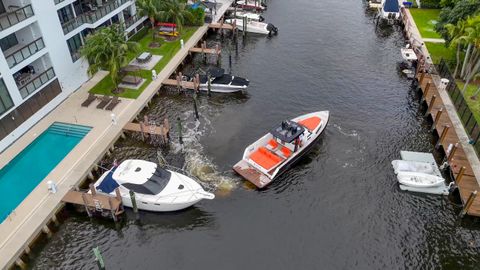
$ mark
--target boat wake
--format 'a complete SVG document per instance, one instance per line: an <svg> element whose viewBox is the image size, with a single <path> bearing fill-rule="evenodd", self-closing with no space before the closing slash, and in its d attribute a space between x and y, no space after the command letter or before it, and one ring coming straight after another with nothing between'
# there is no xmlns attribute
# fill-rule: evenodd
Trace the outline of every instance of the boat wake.
<svg viewBox="0 0 480 270"><path fill-rule="evenodd" d="M199 121L195 120L191 112L185 112L180 117L183 125L182 134L183 144L180 144L178 139L174 140L171 144L171 150L172 154L184 156L184 163L182 169L199 179L204 186L211 190L217 191L222 194L224 193L228 193L236 187L236 180L219 171L216 165L211 161L209 157L205 155L205 151L199 139L204 135L208 128L211 127L211 123L209 119L201 116ZM171 136L173 137L178 136L178 134ZM209 109L201 107L200 109Z"/></svg>

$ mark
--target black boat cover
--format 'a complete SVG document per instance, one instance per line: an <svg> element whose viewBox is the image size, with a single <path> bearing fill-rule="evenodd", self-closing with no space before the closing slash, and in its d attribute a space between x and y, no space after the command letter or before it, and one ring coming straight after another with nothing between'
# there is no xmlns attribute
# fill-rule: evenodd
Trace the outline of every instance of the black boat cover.
<svg viewBox="0 0 480 270"><path fill-rule="evenodd" d="M210 74L212 78L213 77L219 77L225 74L225 70L221 68L211 67L213 68L210 68L207 72L207 74Z"/></svg>
<svg viewBox="0 0 480 270"><path fill-rule="evenodd" d="M399 4L397 0L386 0L383 8L385 12L399 13Z"/></svg>
<svg viewBox="0 0 480 270"><path fill-rule="evenodd" d="M281 123L281 124L270 131L271 134L276 138L277 138L286 143L290 143L292 142L297 138L305 131L304 127L303 127L295 122L287 120L286 120Z"/></svg>

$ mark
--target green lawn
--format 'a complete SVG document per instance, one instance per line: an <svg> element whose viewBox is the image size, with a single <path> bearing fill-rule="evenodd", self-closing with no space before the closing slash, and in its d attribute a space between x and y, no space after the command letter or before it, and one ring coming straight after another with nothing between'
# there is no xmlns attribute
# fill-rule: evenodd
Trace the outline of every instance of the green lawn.
<svg viewBox="0 0 480 270"><path fill-rule="evenodd" d="M433 63L438 64L442 58L446 60L446 61L455 62L456 58L456 50L451 48L445 47L445 43L437 43L425 42L425 44L429 52L432 59Z"/></svg>
<svg viewBox="0 0 480 270"><path fill-rule="evenodd" d="M419 9L411 8L410 11L413 17L422 37L425 38L442 38L434 29L435 25L437 22L439 17L440 9Z"/></svg>
<svg viewBox="0 0 480 270"><path fill-rule="evenodd" d="M472 95L476 92L479 86L474 84L469 84L466 91L464 96L466 101L476 120L480 123L480 95L478 96L476 100L471 99ZM457 80L457 84L461 92L463 90L464 84L463 82Z"/></svg>
<svg viewBox="0 0 480 270"><path fill-rule="evenodd" d="M180 40L169 42L166 41L162 38L158 39L161 45L159 48L149 48L149 44L153 41L152 32L149 30L144 37L139 40L140 48L137 53L130 53L128 56L130 62L132 60L142 52L149 52L155 55L163 55L162 59L156 64L154 68L157 72L157 74L163 69L172 58L180 49ZM147 80L138 90L130 89L126 89L121 93L116 95L120 97L136 99L151 82L151 70L141 70L135 74ZM114 95L111 90L114 90L114 85L111 79L111 76L108 75L103 79L88 92L101 95ZM185 44L188 40L199 27L185 27L181 32L181 38L184 40Z"/></svg>

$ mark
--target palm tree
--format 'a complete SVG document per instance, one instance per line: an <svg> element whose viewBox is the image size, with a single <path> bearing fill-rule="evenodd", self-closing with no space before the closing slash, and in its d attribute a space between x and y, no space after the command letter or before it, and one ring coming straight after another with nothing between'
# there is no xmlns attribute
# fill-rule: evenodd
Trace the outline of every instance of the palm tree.
<svg viewBox="0 0 480 270"><path fill-rule="evenodd" d="M187 8L185 3L178 0L164 0L159 3L157 8L158 12L158 19L166 22L175 23L180 32L186 20L193 20L193 15Z"/></svg>
<svg viewBox="0 0 480 270"><path fill-rule="evenodd" d="M157 17L158 13L157 7L159 6L160 1L158 0L136 0L136 5L138 12L141 16L146 16L149 18L151 25L152 30L153 40L155 40L155 30L154 32L155 24L155 18Z"/></svg>
<svg viewBox="0 0 480 270"><path fill-rule="evenodd" d="M480 14L475 17L467 19L465 31L468 34L466 39L469 44L471 44L472 51L467 53L466 58L469 58L464 60L467 61L465 69L465 76L462 78L466 81L463 90L462 88L462 93L465 93L466 89L467 89L470 82L480 71L480 49L479 51L480 45ZM479 93L477 93L473 96L475 96Z"/></svg>
<svg viewBox="0 0 480 270"><path fill-rule="evenodd" d="M456 25L450 24L444 25L447 30L451 41L450 44L450 48L456 47L456 63L454 72L453 77L456 78L459 71L460 63L461 63L460 56L462 47L466 44L468 44L468 36L466 36L466 32L465 30L467 25L466 21L459 21Z"/></svg>
<svg viewBox="0 0 480 270"><path fill-rule="evenodd" d="M80 54L88 60L89 64L88 73L91 75L95 74L99 69L108 70L116 91L118 91L119 76L117 75L122 67L128 64L127 52L136 52L140 46L136 43L126 41L124 33L118 25L113 25L108 27L102 28L86 37L85 45L80 49Z"/></svg>

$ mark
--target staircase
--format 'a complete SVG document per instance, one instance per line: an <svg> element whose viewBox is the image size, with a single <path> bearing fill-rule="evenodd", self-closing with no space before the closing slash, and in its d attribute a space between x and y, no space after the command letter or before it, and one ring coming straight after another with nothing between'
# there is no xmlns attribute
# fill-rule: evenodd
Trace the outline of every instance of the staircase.
<svg viewBox="0 0 480 270"><path fill-rule="evenodd" d="M58 122L54 122L48 129L48 132L60 135L69 136L80 138L83 138L91 129L91 127L70 124Z"/></svg>

